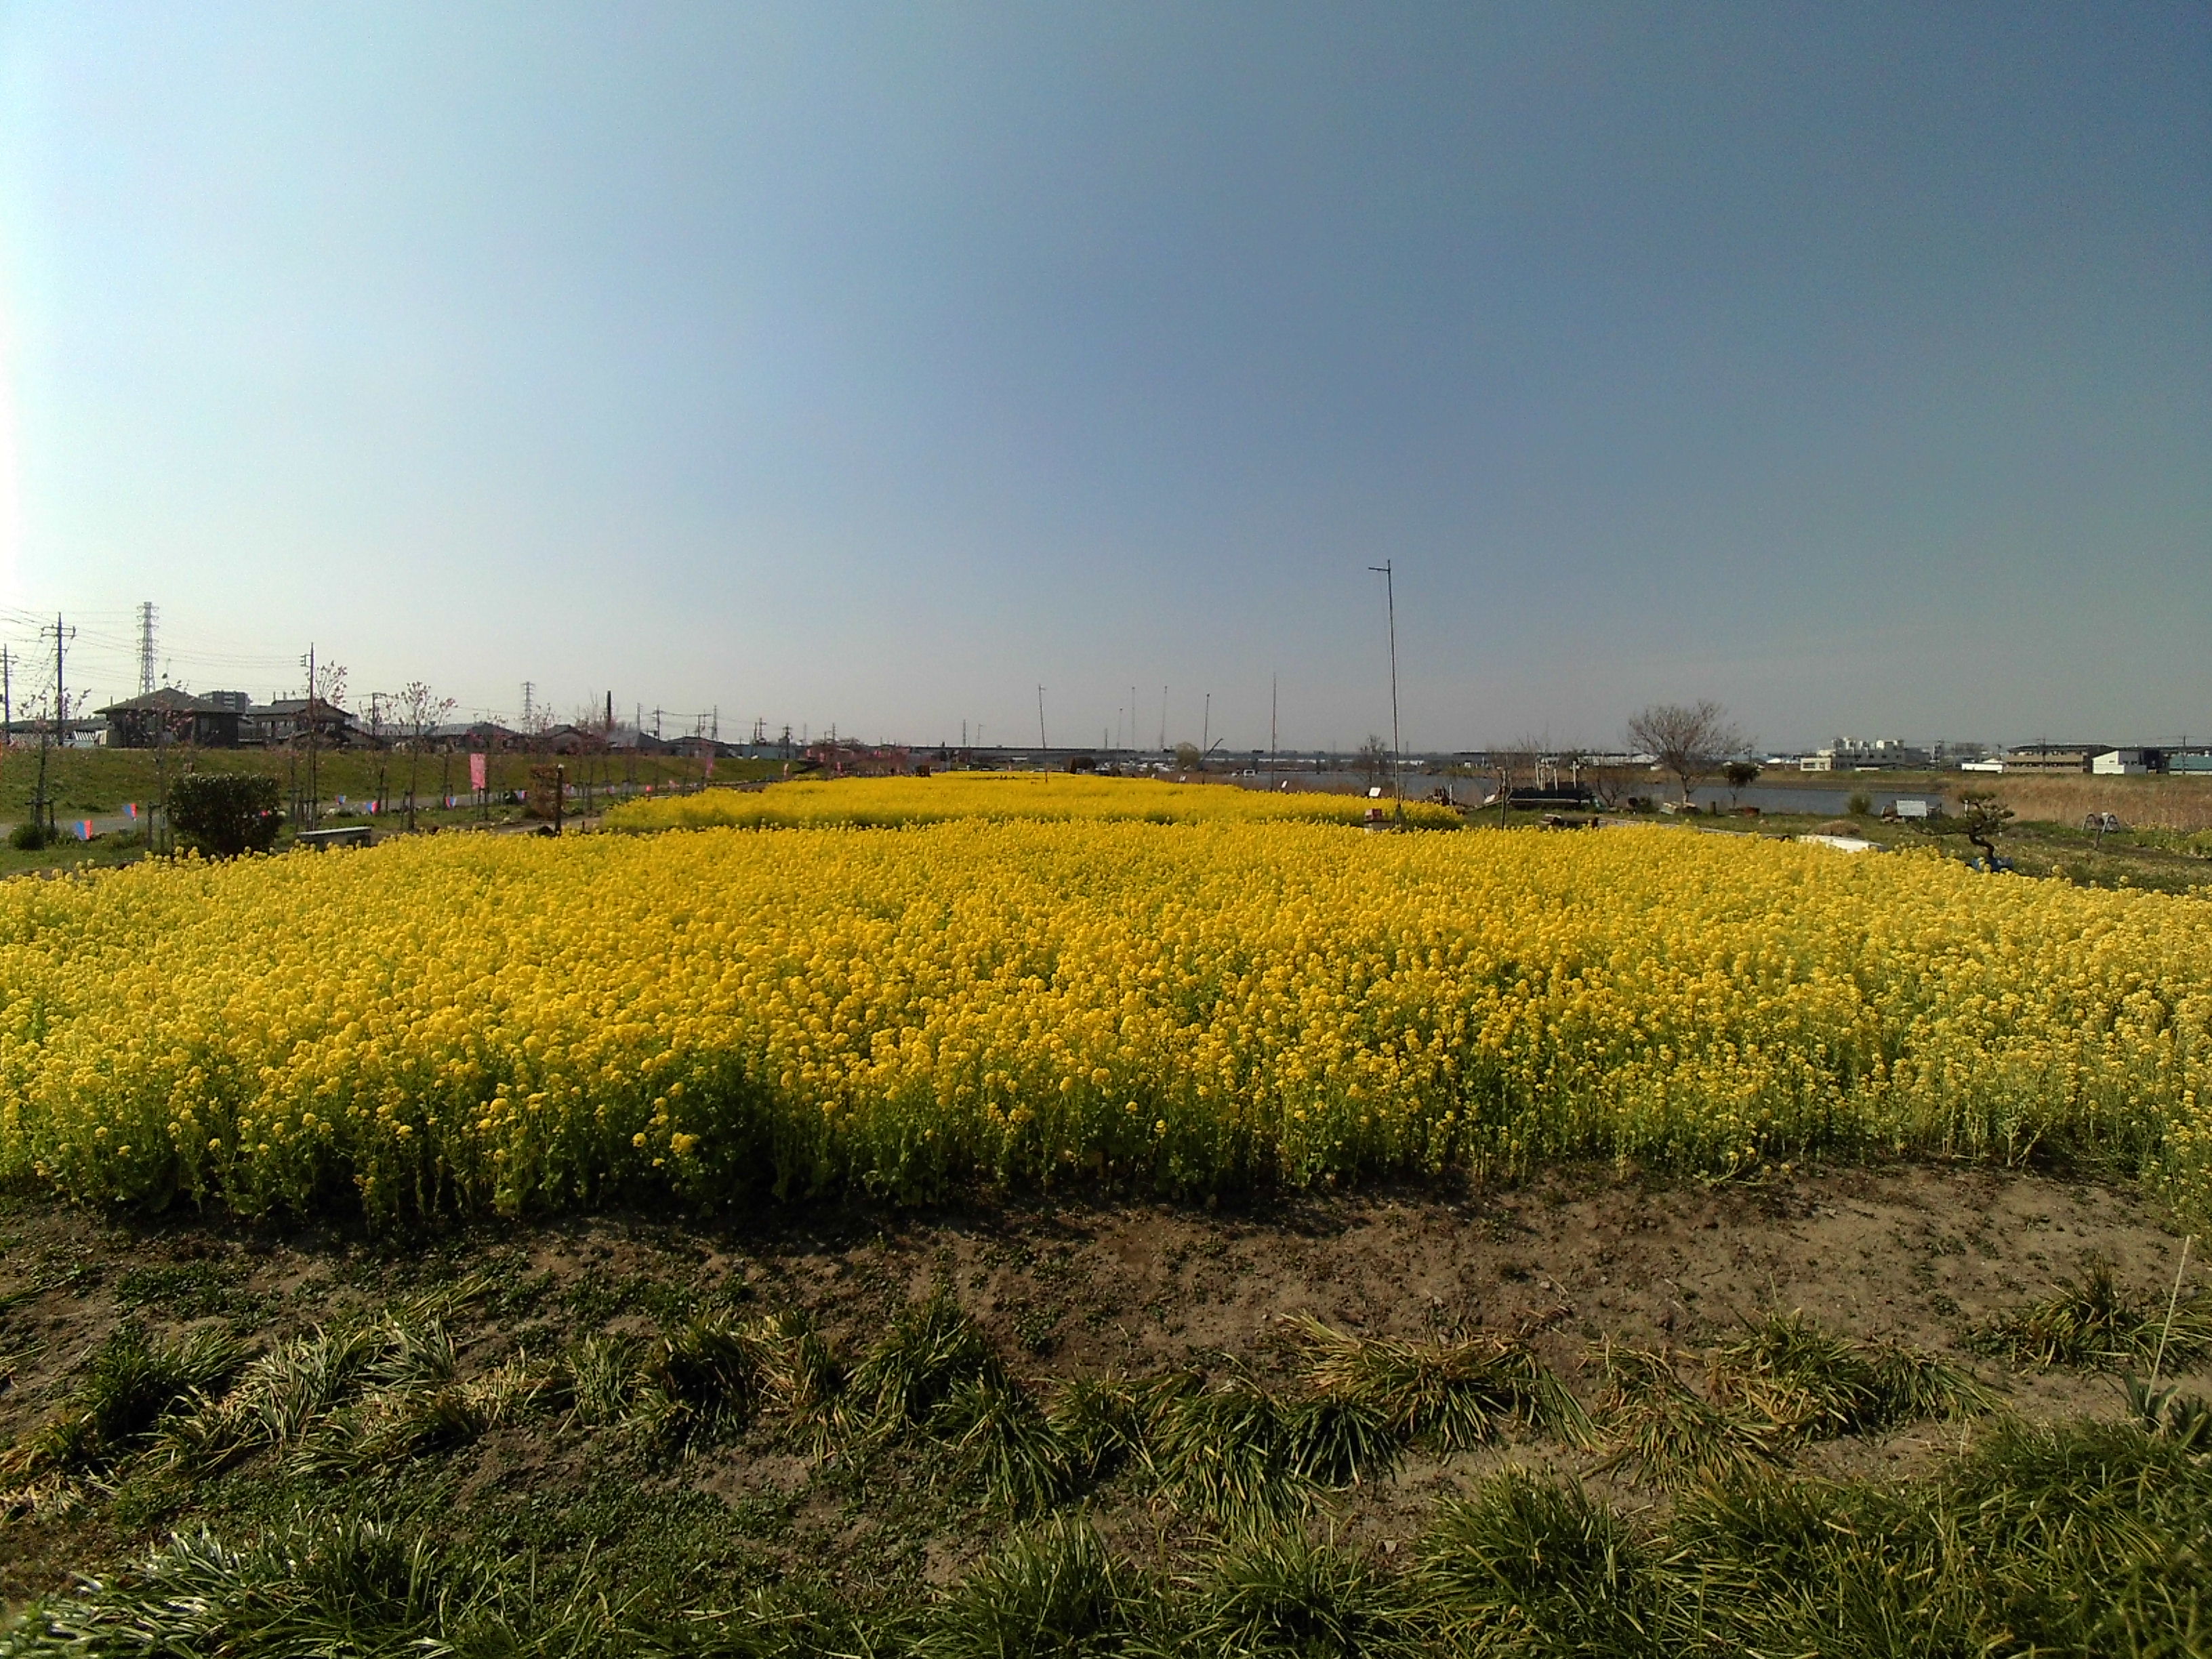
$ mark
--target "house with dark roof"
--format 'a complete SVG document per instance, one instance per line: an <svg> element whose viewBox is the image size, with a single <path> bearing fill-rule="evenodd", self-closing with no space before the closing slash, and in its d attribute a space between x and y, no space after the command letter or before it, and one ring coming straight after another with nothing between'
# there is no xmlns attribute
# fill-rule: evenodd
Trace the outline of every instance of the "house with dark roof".
<svg viewBox="0 0 2212 1659"><path fill-rule="evenodd" d="M321 698L283 698L250 708L245 714L241 734L246 740L272 748L306 743L312 734L323 747L349 747L366 739L348 711Z"/></svg>
<svg viewBox="0 0 2212 1659"><path fill-rule="evenodd" d="M240 711L168 686L151 692L112 704L94 712L106 722L106 744L112 748L145 749L164 744L186 744L211 748L235 748L240 740Z"/></svg>
<svg viewBox="0 0 2212 1659"><path fill-rule="evenodd" d="M471 721L444 723L434 727L428 736L427 747L434 751L456 752L507 752L526 747L523 734L487 719Z"/></svg>

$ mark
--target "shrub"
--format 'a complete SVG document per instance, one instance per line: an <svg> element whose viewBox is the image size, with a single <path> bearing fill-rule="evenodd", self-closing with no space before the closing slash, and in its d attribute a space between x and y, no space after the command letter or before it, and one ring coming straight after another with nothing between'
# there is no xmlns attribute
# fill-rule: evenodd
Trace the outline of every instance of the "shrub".
<svg viewBox="0 0 2212 1659"><path fill-rule="evenodd" d="M1870 796L1863 791L1856 791L1850 795L1847 801L1847 813L1854 817L1863 817L1872 812L1872 804Z"/></svg>
<svg viewBox="0 0 2212 1659"><path fill-rule="evenodd" d="M15 824L9 837L10 846L20 851L38 851L54 842L59 838L35 818Z"/></svg>
<svg viewBox="0 0 2212 1659"><path fill-rule="evenodd" d="M168 814L171 824L189 847L210 857L232 858L247 852L269 852L283 820L277 808L279 788L276 779L260 775L192 774L179 779L169 791Z"/></svg>

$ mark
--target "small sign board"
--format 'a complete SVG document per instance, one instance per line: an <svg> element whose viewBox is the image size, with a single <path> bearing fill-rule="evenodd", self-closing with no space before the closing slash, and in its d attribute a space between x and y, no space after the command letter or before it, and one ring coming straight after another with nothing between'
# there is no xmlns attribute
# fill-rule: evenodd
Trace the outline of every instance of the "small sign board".
<svg viewBox="0 0 2212 1659"><path fill-rule="evenodd" d="M1899 798L1894 803L1894 813L1900 819L1926 819L1941 816L1941 801L1918 798Z"/></svg>

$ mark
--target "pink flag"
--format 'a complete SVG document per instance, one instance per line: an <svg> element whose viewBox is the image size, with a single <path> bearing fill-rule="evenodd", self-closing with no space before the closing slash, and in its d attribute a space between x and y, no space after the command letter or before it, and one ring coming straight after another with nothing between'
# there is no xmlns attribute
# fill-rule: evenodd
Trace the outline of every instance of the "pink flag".
<svg viewBox="0 0 2212 1659"><path fill-rule="evenodd" d="M487 757L480 753L473 753L469 756L471 786L476 791L483 791L487 786Z"/></svg>

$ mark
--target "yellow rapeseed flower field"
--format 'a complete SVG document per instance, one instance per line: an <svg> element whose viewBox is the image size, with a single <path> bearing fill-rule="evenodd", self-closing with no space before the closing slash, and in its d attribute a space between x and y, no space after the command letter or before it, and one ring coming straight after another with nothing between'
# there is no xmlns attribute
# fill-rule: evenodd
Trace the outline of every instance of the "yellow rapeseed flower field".
<svg viewBox="0 0 2212 1659"><path fill-rule="evenodd" d="M1317 823L957 822L890 830L842 828L550 839L441 836L349 854L136 866L91 878L0 884L0 1177L94 1201L155 1206L182 1198L248 1214L360 1206L370 1214L532 1211L655 1195L738 1203L854 1188L917 1199L969 1184L1117 1183L1175 1193L1451 1167L1497 1171L1595 1153L1723 1172L1793 1149L1874 1147L2017 1159L2038 1147L2106 1157L2165 1179L2187 1209L2212 1212L2212 907L2199 900L1978 875L1932 854L1850 858L1811 847L1660 829L1376 836Z"/></svg>
<svg viewBox="0 0 2212 1659"><path fill-rule="evenodd" d="M753 791L721 790L629 802L608 812L607 828L635 831L726 827L887 827L967 819L1060 821L1127 819L1161 823L1268 821L1357 823L1374 806L1395 816L1396 803L1315 791L1260 791L1224 785L1033 773L945 773L929 777L838 780L807 778ZM1408 800L1404 808L1407 822L1431 828L1456 827L1462 820L1451 807Z"/></svg>

